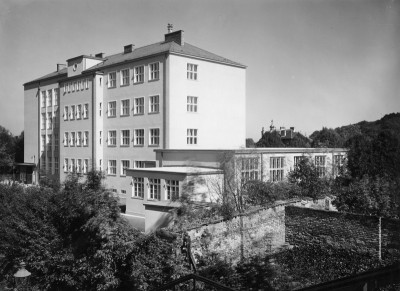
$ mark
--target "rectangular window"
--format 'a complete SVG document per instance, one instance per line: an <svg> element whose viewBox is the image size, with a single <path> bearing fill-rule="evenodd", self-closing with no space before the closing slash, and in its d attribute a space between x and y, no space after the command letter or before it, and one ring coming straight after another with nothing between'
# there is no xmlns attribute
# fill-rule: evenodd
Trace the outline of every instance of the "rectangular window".
<svg viewBox="0 0 400 291"><path fill-rule="evenodd" d="M64 158L64 162L63 169L64 172L68 172L69 168L69 163L68 158Z"/></svg>
<svg viewBox="0 0 400 291"><path fill-rule="evenodd" d="M67 83L64 83L64 94L67 93Z"/></svg>
<svg viewBox="0 0 400 291"><path fill-rule="evenodd" d="M69 142L69 133L68 132L64 132L64 138L63 143L65 147L67 147Z"/></svg>
<svg viewBox="0 0 400 291"><path fill-rule="evenodd" d="M145 168L145 162L143 161L135 161L134 167L137 168Z"/></svg>
<svg viewBox="0 0 400 291"><path fill-rule="evenodd" d="M138 97L140 98L135 98L134 101L134 114L144 114L144 97Z"/></svg>
<svg viewBox="0 0 400 291"><path fill-rule="evenodd" d="M48 135L47 136L47 151L51 152L52 148L52 135L50 134Z"/></svg>
<svg viewBox="0 0 400 291"><path fill-rule="evenodd" d="M159 63L157 62L155 63L153 63L149 64L149 80L152 81L150 80L155 80L159 79Z"/></svg>
<svg viewBox="0 0 400 291"><path fill-rule="evenodd" d="M55 174L58 174L59 172L59 159L58 157L54 157L54 170Z"/></svg>
<svg viewBox="0 0 400 291"><path fill-rule="evenodd" d="M187 112L197 112L197 103L198 97L188 96L187 97Z"/></svg>
<svg viewBox="0 0 400 291"><path fill-rule="evenodd" d="M285 158L283 157L271 157L270 160L270 181L274 182L281 181L284 179L284 168Z"/></svg>
<svg viewBox="0 0 400 291"><path fill-rule="evenodd" d="M83 162L83 172L85 175L88 171L89 161L88 159L84 159Z"/></svg>
<svg viewBox="0 0 400 291"><path fill-rule="evenodd" d="M46 157L43 155L40 159L40 169L45 171L46 169Z"/></svg>
<svg viewBox="0 0 400 291"><path fill-rule="evenodd" d="M165 180L166 186L166 199L169 200L176 200L179 196L179 181L177 180Z"/></svg>
<svg viewBox="0 0 400 291"><path fill-rule="evenodd" d="M112 72L108 74L108 88L115 88L116 86L116 72Z"/></svg>
<svg viewBox="0 0 400 291"><path fill-rule="evenodd" d="M88 146L89 136L89 131L85 131L83 137L83 146Z"/></svg>
<svg viewBox="0 0 400 291"><path fill-rule="evenodd" d="M187 144L192 144L196 145L197 143L197 129L187 129Z"/></svg>
<svg viewBox="0 0 400 291"><path fill-rule="evenodd" d="M64 109L64 113L63 118L64 116L64 121L68 120L68 106L65 106Z"/></svg>
<svg viewBox="0 0 400 291"><path fill-rule="evenodd" d="M108 117L115 117L116 115L116 101L110 101L112 102L108 102Z"/></svg>
<svg viewBox="0 0 400 291"><path fill-rule="evenodd" d="M300 162L306 158L305 156L295 156L294 159L294 167L297 167L300 163Z"/></svg>
<svg viewBox="0 0 400 291"><path fill-rule="evenodd" d="M326 174L325 160L325 156L315 156L315 163L316 169L318 173L318 177L324 177Z"/></svg>
<svg viewBox="0 0 400 291"><path fill-rule="evenodd" d="M57 111L53 112L53 126L54 128L58 128L59 126L59 111L57 108Z"/></svg>
<svg viewBox="0 0 400 291"><path fill-rule="evenodd" d="M157 95L153 96L150 96L149 99L149 113L158 113L159 111L159 96Z"/></svg>
<svg viewBox="0 0 400 291"><path fill-rule="evenodd" d="M102 166L102 159L99 159L99 169L101 172L103 167Z"/></svg>
<svg viewBox="0 0 400 291"><path fill-rule="evenodd" d="M67 86L68 88L68 93L70 93L71 92L72 84L70 81Z"/></svg>
<svg viewBox="0 0 400 291"><path fill-rule="evenodd" d="M134 83L140 83L144 82L144 66L139 66L134 68Z"/></svg>
<svg viewBox="0 0 400 291"><path fill-rule="evenodd" d="M121 170L120 175L122 176L126 176L126 169L129 169L130 165L130 161L128 160L121 160Z"/></svg>
<svg viewBox="0 0 400 291"><path fill-rule="evenodd" d="M54 133L54 149L55 153L58 153L59 149L59 135L58 133Z"/></svg>
<svg viewBox="0 0 400 291"><path fill-rule="evenodd" d="M149 145L159 145L160 134L160 130L157 128L153 128L148 131L150 131L149 140Z"/></svg>
<svg viewBox="0 0 400 291"><path fill-rule="evenodd" d="M73 93L75 90L78 91L77 84L76 80L73 84L72 91Z"/></svg>
<svg viewBox="0 0 400 291"><path fill-rule="evenodd" d="M116 175L116 160L108 160L108 175Z"/></svg>
<svg viewBox="0 0 400 291"><path fill-rule="evenodd" d="M88 77L85 81L85 88L88 89L89 89L89 81Z"/></svg>
<svg viewBox="0 0 400 291"><path fill-rule="evenodd" d="M75 119L75 113L76 115L75 109L75 105L71 105L70 116L71 117L68 119L73 120Z"/></svg>
<svg viewBox="0 0 400 291"><path fill-rule="evenodd" d="M125 70L121 70L121 86L124 86L129 85L130 74L130 70L128 69L123 69Z"/></svg>
<svg viewBox="0 0 400 291"><path fill-rule="evenodd" d="M42 91L41 94L41 107L44 108L46 107L46 91Z"/></svg>
<svg viewBox="0 0 400 291"><path fill-rule="evenodd" d="M102 104L100 101L99 106L99 116L102 116Z"/></svg>
<svg viewBox="0 0 400 291"><path fill-rule="evenodd" d="M56 88L54 90L54 106L58 106L59 102L59 90L60 89Z"/></svg>
<svg viewBox="0 0 400 291"><path fill-rule="evenodd" d="M136 197L140 198L144 198L144 178L138 177L134 177L133 180L133 196Z"/></svg>
<svg viewBox="0 0 400 291"><path fill-rule="evenodd" d="M71 132L70 135L70 146L75 146L75 132Z"/></svg>
<svg viewBox="0 0 400 291"><path fill-rule="evenodd" d="M135 129L134 132L134 145L137 146L143 146L144 144L144 129Z"/></svg>
<svg viewBox="0 0 400 291"><path fill-rule="evenodd" d="M47 157L47 163L48 163L47 165L47 169L46 169L49 174L53 173L52 172L52 157Z"/></svg>
<svg viewBox="0 0 400 291"><path fill-rule="evenodd" d="M194 64L187 63L187 79L192 80L197 80L197 69L198 65Z"/></svg>
<svg viewBox="0 0 400 291"><path fill-rule="evenodd" d="M77 132L77 135L76 146L81 146L82 142L82 132Z"/></svg>
<svg viewBox="0 0 400 291"><path fill-rule="evenodd" d="M89 110L89 105L87 102L85 105L84 103L83 112L83 118L86 119L88 118Z"/></svg>
<svg viewBox="0 0 400 291"><path fill-rule="evenodd" d="M112 131L108 131L108 146L116 146L116 132L117 134L116 130L110 130Z"/></svg>
<svg viewBox="0 0 400 291"><path fill-rule="evenodd" d="M53 99L52 93L52 89L51 89L47 91L47 106L52 106L52 97Z"/></svg>
<svg viewBox="0 0 400 291"><path fill-rule="evenodd" d="M121 130L121 146L129 146L130 144L130 130Z"/></svg>
<svg viewBox="0 0 400 291"><path fill-rule="evenodd" d="M130 110L130 100L128 99L124 100L121 100L121 116L129 116Z"/></svg>
<svg viewBox="0 0 400 291"><path fill-rule="evenodd" d="M102 131L99 131L99 143L101 146L102 142Z"/></svg>
<svg viewBox="0 0 400 291"><path fill-rule="evenodd" d="M46 113L42 113L41 116L41 129L45 129L46 127Z"/></svg>
<svg viewBox="0 0 400 291"><path fill-rule="evenodd" d="M334 163L333 172L334 176L339 175L341 170L344 165L344 155L343 155L337 154L339 155L334 155Z"/></svg>
<svg viewBox="0 0 400 291"><path fill-rule="evenodd" d="M48 113L47 114L47 129L52 129L52 113L50 112Z"/></svg>
<svg viewBox="0 0 400 291"><path fill-rule="evenodd" d="M81 173L82 171L82 159L77 159L77 173Z"/></svg>
<svg viewBox="0 0 400 291"><path fill-rule="evenodd" d="M70 172L76 172L76 168L75 159L71 159L70 170Z"/></svg>
<svg viewBox="0 0 400 291"><path fill-rule="evenodd" d="M160 200L161 198L161 186L160 179L154 179L150 178L148 179L149 183L149 199Z"/></svg>
<svg viewBox="0 0 400 291"><path fill-rule="evenodd" d="M81 119L82 111L82 105L78 104L80 105L77 105L76 115L77 119Z"/></svg>
<svg viewBox="0 0 400 291"><path fill-rule="evenodd" d="M242 183L243 183L250 180L258 180L260 179L259 168L259 160L256 156L251 158L243 158L240 160L241 164L241 175Z"/></svg>

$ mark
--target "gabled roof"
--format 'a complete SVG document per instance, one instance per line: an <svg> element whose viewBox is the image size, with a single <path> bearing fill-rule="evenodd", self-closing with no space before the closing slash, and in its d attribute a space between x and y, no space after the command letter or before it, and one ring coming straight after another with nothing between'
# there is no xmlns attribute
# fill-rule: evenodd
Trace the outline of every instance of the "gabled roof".
<svg viewBox="0 0 400 291"><path fill-rule="evenodd" d="M39 82L37 81L42 81L58 77L64 77L63 75L67 76L67 68L64 68L59 71L56 71L49 74L45 75L41 77L28 82L22 85L24 85L24 86L30 83Z"/></svg>
<svg viewBox="0 0 400 291"><path fill-rule="evenodd" d="M102 62L83 71L83 73L99 70L113 65L144 58L154 55L166 53L189 56L233 66L244 68L246 68L246 66L199 48L188 43L184 43L184 45L180 45L173 41L167 42L163 41L153 44L136 48L131 53L123 53L123 52L105 57L103 62ZM65 77L61 75L67 75L67 68L63 68L62 70L54 72L28 82L24 84L24 85L57 77Z"/></svg>
<svg viewBox="0 0 400 291"><path fill-rule="evenodd" d="M171 42L160 42L143 47L135 48L132 52L128 53L120 53L108 56L105 58L104 62L98 64L90 68L85 71L92 71L104 68L113 65L125 62L143 58L163 53L167 53L183 55L189 56L226 64L229 65L245 68L245 66L239 63L230 60L207 51L187 43L182 46L173 41Z"/></svg>

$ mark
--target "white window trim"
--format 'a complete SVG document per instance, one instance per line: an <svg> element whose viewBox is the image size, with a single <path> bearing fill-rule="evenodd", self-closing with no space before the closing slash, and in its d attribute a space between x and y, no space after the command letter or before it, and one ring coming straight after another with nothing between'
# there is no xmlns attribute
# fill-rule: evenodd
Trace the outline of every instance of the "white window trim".
<svg viewBox="0 0 400 291"><path fill-rule="evenodd" d="M116 147L117 145L117 134L118 130L116 129L110 129L108 130L107 131L107 146L110 147ZM109 132L111 131L115 131L116 134L115 139L115 145L110 145L110 137Z"/></svg>
<svg viewBox="0 0 400 291"><path fill-rule="evenodd" d="M115 159L108 159L107 162L107 175L112 176L116 176L117 174L117 160ZM115 175L114 173L110 173L110 169L111 169L110 165L110 161L115 161Z"/></svg>
<svg viewBox="0 0 400 291"><path fill-rule="evenodd" d="M145 129L143 128L134 128L133 131L133 145L136 147L141 147L145 146ZM142 136L143 143L141 144L137 144L136 141L136 130L142 130L143 132L143 138Z"/></svg>
<svg viewBox="0 0 400 291"><path fill-rule="evenodd" d="M111 100L107 102L107 118L116 118L117 116L117 104L118 104L117 100ZM109 104L113 102L115 102L115 114L114 116L110 116L110 109Z"/></svg>
<svg viewBox="0 0 400 291"><path fill-rule="evenodd" d="M130 77L131 79L130 75L131 77L130 70L132 69L128 68L124 68L126 69L121 69L120 72L120 86L122 87L131 85L130 84ZM123 75L123 71L128 71L128 80L127 84L123 84L123 79L124 79Z"/></svg>
<svg viewBox="0 0 400 291"><path fill-rule="evenodd" d="M116 87L117 83L117 71L111 71L113 72L109 72L107 75L107 87L110 88L116 88L117 86ZM115 73L115 86L111 86L110 75L112 74Z"/></svg>
<svg viewBox="0 0 400 291"><path fill-rule="evenodd" d="M144 65L140 65L138 66L134 66L133 71L133 84L140 84L145 82L145 67ZM142 69L142 73L139 75L141 75L143 80L141 81L136 81L136 76L135 72L136 68L138 68L141 67Z"/></svg>
<svg viewBox="0 0 400 291"><path fill-rule="evenodd" d="M131 138L131 130L126 128L125 129L121 129L120 132L120 146L123 147L128 147L130 146ZM122 132L125 130L129 132L128 143L129 144L123 144L123 136Z"/></svg>
<svg viewBox="0 0 400 291"><path fill-rule="evenodd" d="M128 161L129 163L128 169L129 168L131 167L131 161L128 159L121 159L120 162L120 176L124 177L127 175L123 173L123 161Z"/></svg>
<svg viewBox="0 0 400 291"><path fill-rule="evenodd" d="M149 131L149 136L148 145L152 147L156 147L160 145L161 134L159 133L161 133L160 128L149 128L148 133ZM151 143L151 130L153 129L158 129L158 144L155 144Z"/></svg>
<svg viewBox="0 0 400 291"><path fill-rule="evenodd" d="M145 113L145 99L147 99L143 96L144 97L135 97L133 101L133 115L144 115ZM143 101L143 105L141 107L143 108L143 112L141 113L137 113L136 110L136 100L138 99L142 99Z"/></svg>
<svg viewBox="0 0 400 291"><path fill-rule="evenodd" d="M120 102L120 115L121 117L130 116L131 106L131 99L129 98L125 99L122 99ZM127 114L123 114L123 101L129 101L128 108L128 112Z"/></svg>
<svg viewBox="0 0 400 291"><path fill-rule="evenodd" d="M153 94L155 95L150 95L148 99L149 100L148 103L148 114L156 114L160 113L160 95L158 94ZM158 100L157 107L158 110L156 111L151 111L151 105L152 107L151 98L154 97L158 97L157 100Z"/></svg>
<svg viewBox="0 0 400 291"><path fill-rule="evenodd" d="M160 62L152 62L154 63L149 63L148 66L148 78L149 82L154 81L156 81L160 79ZM153 65L154 64L158 64L158 72L157 76L159 77L155 78L151 78L151 73L152 73L151 69L151 65Z"/></svg>

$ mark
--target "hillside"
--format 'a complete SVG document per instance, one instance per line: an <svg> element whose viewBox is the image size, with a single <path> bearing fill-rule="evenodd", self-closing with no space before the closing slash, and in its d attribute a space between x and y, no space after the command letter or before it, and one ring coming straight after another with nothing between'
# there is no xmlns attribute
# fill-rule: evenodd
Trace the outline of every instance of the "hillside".
<svg viewBox="0 0 400 291"><path fill-rule="evenodd" d="M374 139L383 132L385 132L400 139L400 113L392 113L386 115L379 120L370 122L364 121L354 124L344 126L333 129L323 128L312 133L310 137L312 140L311 147L344 147L348 146L349 140L355 136L362 135L369 139Z"/></svg>

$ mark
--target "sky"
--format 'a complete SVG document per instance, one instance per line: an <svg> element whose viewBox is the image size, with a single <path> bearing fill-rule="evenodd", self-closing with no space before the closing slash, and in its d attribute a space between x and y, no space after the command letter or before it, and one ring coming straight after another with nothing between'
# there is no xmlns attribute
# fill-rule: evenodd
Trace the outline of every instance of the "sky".
<svg viewBox="0 0 400 291"><path fill-rule="evenodd" d="M400 0L204 0L200 1L186 0L67 0L0 0L0 124L18 135L23 129L23 83L55 71L57 63L66 63L67 59L80 55L103 52L107 55L121 52L124 45L133 43L137 47L161 41L167 31L167 24L172 23L175 30L183 29L186 42L227 58L246 65L246 137L259 141L262 127L269 128L272 119L275 126L295 127L296 131L309 135L323 127L333 128L365 120L372 121L382 118L386 114L400 111Z"/></svg>

